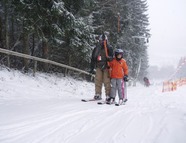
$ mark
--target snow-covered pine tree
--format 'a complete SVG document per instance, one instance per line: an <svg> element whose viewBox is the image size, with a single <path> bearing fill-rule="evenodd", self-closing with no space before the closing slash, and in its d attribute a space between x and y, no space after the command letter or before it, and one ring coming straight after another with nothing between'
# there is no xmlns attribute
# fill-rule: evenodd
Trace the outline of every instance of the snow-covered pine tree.
<svg viewBox="0 0 186 143"><path fill-rule="evenodd" d="M82 66L88 64L90 55L90 49L92 41L92 28L83 21L82 17L76 17L76 13L78 13L84 6L83 1L81 0L75 2L74 5L69 8L69 1L65 1L61 0L56 1L52 0L44 1L32 0L34 1L18 0L12 0L8 8L12 10L12 17L8 17L9 22L7 27L10 27L9 34L13 37L10 41L12 42L11 45L12 49L19 52L23 52L27 54L32 54L32 55L49 59L72 66L83 69L88 66ZM6 0L0 2L1 6L6 4ZM2 27L5 27L5 23L1 23ZM14 58L17 63L19 58ZM10 34L11 30L15 31L11 34ZM2 17L4 13L0 13ZM23 49L27 47L26 51ZM22 45L27 45L26 47ZM47 69L47 66L44 67Z"/></svg>
<svg viewBox="0 0 186 143"><path fill-rule="evenodd" d="M10 46L12 50L21 52L25 51L25 53L40 57L42 57L72 66L85 70L89 67L89 63L91 51L94 41L94 35L100 34L104 31L109 32L109 41L113 48L120 47L125 51L125 58L129 64L130 75L134 78L139 74L141 78L146 72L146 68L148 67L147 40L150 36L148 26L148 20L146 0L109 0L111 1L103 0L86 0L88 1L80 0L75 1L73 0L54 0L42 1L34 0L30 1L24 0L12 0L10 5L8 7L13 16L8 18L8 23L10 39ZM2 18L1 22L1 34L3 30L6 24L2 22L4 20L3 13L1 10L0 14ZM14 65L22 65L19 58L14 58ZM0 1L0 6L5 5L7 0ZM53 70L59 70L55 67L49 67ZM2 39L6 40L5 35L2 34ZM26 46L28 49L23 50ZM28 66L32 65L30 62ZM137 71L141 71L138 74Z"/></svg>
<svg viewBox="0 0 186 143"><path fill-rule="evenodd" d="M130 72L130 76L133 78L137 78L137 76L142 77L147 73L148 63L148 58L147 49L148 45L147 43L148 39L150 36L148 26L149 25L147 11L147 5L145 0L144 1L140 0L119 0L120 2L119 6L121 18L121 32L119 37L118 38L118 45L124 49L125 53L125 57L128 63ZM123 4L120 3L124 2L123 3Z"/></svg>
<svg viewBox="0 0 186 143"><path fill-rule="evenodd" d="M58 36L56 42L61 41L60 43L56 43L56 48L53 49L53 55L56 57L53 57L55 61L61 61L66 64L77 68L84 69L84 71L87 67L90 59L91 44L93 41L93 37L92 36L93 30L90 26L85 23L79 13L84 6L83 1L78 1L81 3L77 4L77 3L73 5L72 1L62 2L63 1L59 2L58 0L58 3L54 3L53 10L55 11L56 15L58 18L58 20L55 25L61 35ZM77 9L76 5L78 5ZM81 6L83 7L78 7Z"/></svg>

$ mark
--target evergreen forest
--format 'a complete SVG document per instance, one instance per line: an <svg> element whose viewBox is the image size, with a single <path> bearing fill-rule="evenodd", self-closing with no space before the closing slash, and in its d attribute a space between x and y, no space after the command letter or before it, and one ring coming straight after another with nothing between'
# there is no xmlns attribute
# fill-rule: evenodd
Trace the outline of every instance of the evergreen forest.
<svg viewBox="0 0 186 143"><path fill-rule="evenodd" d="M147 74L148 62L148 55L147 51L150 34L148 15L148 7L147 0L0 0L0 48L6 49L50 60L70 66L86 71L90 71L90 62L92 51L97 43L97 37L104 32L108 38L108 42L114 49L121 48L124 52L124 57L127 62L129 69L129 77L135 79L141 80ZM33 61L31 60L19 58L14 56L10 56L0 53L0 61L2 65L8 65L9 67L21 70L28 71L33 68ZM46 72L65 72L60 68L45 63L39 63L38 70Z"/></svg>

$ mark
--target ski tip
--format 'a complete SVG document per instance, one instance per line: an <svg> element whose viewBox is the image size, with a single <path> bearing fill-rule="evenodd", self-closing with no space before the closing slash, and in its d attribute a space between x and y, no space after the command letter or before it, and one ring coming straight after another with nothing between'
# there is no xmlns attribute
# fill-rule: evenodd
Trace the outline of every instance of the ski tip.
<svg viewBox="0 0 186 143"><path fill-rule="evenodd" d="M83 99L80 100L83 102L87 102L87 100Z"/></svg>
<svg viewBox="0 0 186 143"><path fill-rule="evenodd" d="M124 102L120 104L118 103L116 103L115 106L118 106L125 105L125 102Z"/></svg>
<svg viewBox="0 0 186 143"><path fill-rule="evenodd" d="M105 102L97 102L98 106L99 105L105 104Z"/></svg>
<svg viewBox="0 0 186 143"><path fill-rule="evenodd" d="M87 102L94 101L98 101L94 99L81 99L82 102Z"/></svg>

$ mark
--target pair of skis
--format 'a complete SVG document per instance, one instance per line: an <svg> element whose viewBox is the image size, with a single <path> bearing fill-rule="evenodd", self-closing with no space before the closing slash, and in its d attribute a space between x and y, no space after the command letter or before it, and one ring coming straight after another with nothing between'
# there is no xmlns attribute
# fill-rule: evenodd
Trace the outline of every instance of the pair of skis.
<svg viewBox="0 0 186 143"><path fill-rule="evenodd" d="M101 101L103 102L97 102L97 104L101 105L105 104L110 105L120 106L121 105L125 105L125 102L120 102L122 103L118 102L112 101L114 102Z"/></svg>
<svg viewBox="0 0 186 143"><path fill-rule="evenodd" d="M125 96L124 97L126 98L123 102L119 103L120 102L115 102L112 104L108 104L109 105L113 105L114 104L116 106L125 105L127 101L127 85L125 81L124 84L124 88L125 86L124 94ZM80 101L85 102L97 101L97 104L100 105L106 104L108 103L107 102L102 100L88 99L83 99Z"/></svg>
<svg viewBox="0 0 186 143"><path fill-rule="evenodd" d="M100 105L106 104L111 105L115 104L114 105L116 106L125 105L125 102L120 102L122 103L117 102L119 103L115 102L109 103L110 102L96 100L94 99L83 99L80 101L85 102L98 101L97 104Z"/></svg>

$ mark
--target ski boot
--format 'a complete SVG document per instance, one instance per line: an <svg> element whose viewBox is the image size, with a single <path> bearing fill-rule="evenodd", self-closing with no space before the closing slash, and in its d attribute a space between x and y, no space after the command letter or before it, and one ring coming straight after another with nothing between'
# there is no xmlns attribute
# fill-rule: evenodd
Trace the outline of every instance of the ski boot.
<svg viewBox="0 0 186 143"><path fill-rule="evenodd" d="M114 97L110 97L106 100L106 104L113 104L115 102L115 98Z"/></svg>
<svg viewBox="0 0 186 143"><path fill-rule="evenodd" d="M96 94L94 97L95 100L101 100L102 99L100 94Z"/></svg>

